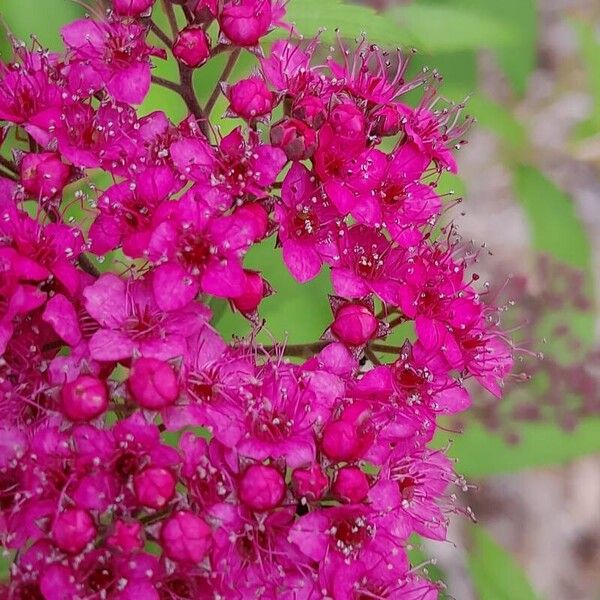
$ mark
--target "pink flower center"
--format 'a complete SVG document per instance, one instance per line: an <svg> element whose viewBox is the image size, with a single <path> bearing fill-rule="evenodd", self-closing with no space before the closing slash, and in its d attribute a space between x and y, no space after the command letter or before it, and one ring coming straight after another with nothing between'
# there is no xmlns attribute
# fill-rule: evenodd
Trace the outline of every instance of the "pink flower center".
<svg viewBox="0 0 600 600"><path fill-rule="evenodd" d="M320 223L316 214L306 207L304 207L301 211L297 212L292 218L291 225L294 236L299 239L305 239L311 237L318 231Z"/></svg>
<svg viewBox="0 0 600 600"><path fill-rule="evenodd" d="M335 522L333 529L333 534L336 548L345 556L350 556L356 554L367 541L372 538L373 534L372 528L363 517L358 517L354 518L349 518Z"/></svg>
<svg viewBox="0 0 600 600"><path fill-rule="evenodd" d="M181 262L196 274L201 274L205 268L212 255L211 250L211 245L205 235L197 232L191 232L184 236L179 251Z"/></svg>

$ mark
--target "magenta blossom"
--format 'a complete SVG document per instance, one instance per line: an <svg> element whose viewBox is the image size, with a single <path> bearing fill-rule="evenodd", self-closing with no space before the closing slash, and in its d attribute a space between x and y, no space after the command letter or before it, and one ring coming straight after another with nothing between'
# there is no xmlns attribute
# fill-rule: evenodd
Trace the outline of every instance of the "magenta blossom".
<svg viewBox="0 0 600 600"><path fill-rule="evenodd" d="M199 331L210 315L209 310L200 304L195 303L180 307L176 311L159 308L152 292L152 284L149 280L125 281L111 274L105 274L95 283L84 290L83 295L88 313L99 322L101 328L90 339L90 351L93 358L103 361L115 361L128 359L137 354L151 358L168 359L184 355L186 348L186 338ZM177 306L179 302L175 297L172 302Z"/></svg>
<svg viewBox="0 0 600 600"><path fill-rule="evenodd" d="M86 95L90 95L104 87L116 101L137 104L143 101L150 87L150 56L165 57L165 52L148 46L145 41L146 29L137 24L114 21L101 23L87 19L82 19L63 27L61 33L65 43L72 53L69 66L69 79L72 87Z"/></svg>
<svg viewBox="0 0 600 600"><path fill-rule="evenodd" d="M427 72L410 79L402 53L392 57L362 37L354 47L324 48L318 36L304 40L285 22L283 0L108 0L106 10L64 26L62 54L14 42L14 62L0 65L0 224L0 542L10 558L9 580L0 584L0 599L211 600L436 600L439 588L406 552L413 535L446 541L449 514L459 512L456 490L468 488L444 452L432 448L437 431L471 405L470 388L479 385L500 399L514 361L511 343L472 267L477 258L440 216L449 210L435 191L442 170L455 170L454 151L470 121L439 98ZM330 322L318 340L306 337L309 323L295 323L288 303L279 306L274 278L285 267L300 286L318 276L312 310L331 307ZM144 108L151 86L166 87L173 102L147 115ZM289 39L267 40L275 26L288 29ZM417 108L407 105L411 96L427 83ZM154 56L170 61L167 69L152 71ZM213 115L225 103L230 124ZM327 295L321 276L331 277L332 293ZM284 299L300 297L292 285ZM259 68L243 72L250 58ZM148 35L166 50L152 48Z"/></svg>

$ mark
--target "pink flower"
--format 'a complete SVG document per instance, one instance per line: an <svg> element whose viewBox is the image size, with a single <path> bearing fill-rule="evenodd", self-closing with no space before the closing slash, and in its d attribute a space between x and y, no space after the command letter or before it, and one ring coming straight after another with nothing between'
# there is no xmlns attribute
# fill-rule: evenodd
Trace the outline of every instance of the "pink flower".
<svg viewBox="0 0 600 600"><path fill-rule="evenodd" d="M61 29L61 33L65 44L72 51L69 70L70 85L88 95L104 87L116 101L139 105L143 101L150 87L150 56L165 57L164 51L160 51L149 46L145 43L146 29L135 23L116 22L99 22L88 19L83 19L72 22Z"/></svg>
<svg viewBox="0 0 600 600"><path fill-rule="evenodd" d="M272 111L275 103L275 94L269 90L264 81L260 76L254 76L242 80L231 86L225 88L225 93L230 102L229 111L230 116L237 116L249 121L266 116Z"/></svg>
<svg viewBox="0 0 600 600"><path fill-rule="evenodd" d="M211 529L201 518L188 511L179 511L162 526L160 534L162 545L168 557L175 561L199 563L204 557L211 542Z"/></svg>
<svg viewBox="0 0 600 600"><path fill-rule="evenodd" d="M62 162L56 153L48 153L47 152L38 154L32 153L26 154L23 158L20 166L21 172L21 181L26 192L39 200L45 200L61 194L64 188L68 183L71 173L70 167Z"/></svg>
<svg viewBox="0 0 600 600"><path fill-rule="evenodd" d="M137 17L148 11L154 3L154 0L112 0L112 4L115 11L118 15Z"/></svg>
<svg viewBox="0 0 600 600"><path fill-rule="evenodd" d="M180 172L197 182L197 189L207 203L222 210L229 208L236 199L250 197L263 198L267 195L266 191L275 181L287 160L283 151L272 146L259 143L255 135L251 134L247 142L242 135L241 128L237 128L222 139L217 152L201 139L184 139L171 145L171 153L174 163Z"/></svg>
<svg viewBox="0 0 600 600"><path fill-rule="evenodd" d="M397 248L379 231L363 226L353 226L338 238L339 260L335 262L332 268L332 280L335 293L343 297L351 299L364 297L371 293L376 293L383 301L396 304L402 287L399 278L398 269L406 260L404 252Z"/></svg>
<svg viewBox="0 0 600 600"><path fill-rule="evenodd" d="M230 0L224 4L219 20L221 31L234 45L245 47L249 47L257 45L259 41L270 29L273 16L271 5L271 0Z"/></svg>
<svg viewBox="0 0 600 600"><path fill-rule="evenodd" d="M130 181L125 181L112 186L101 196L98 203L99 213L90 229L89 235L94 253L104 254L122 243L124 254L134 258L142 257L147 251L153 231L156 226L155 213L163 202L169 200L171 195L179 190L181 186L170 167L162 166L160 167L150 167L145 171L137 175Z"/></svg>
<svg viewBox="0 0 600 600"><path fill-rule="evenodd" d="M51 137L50 131L57 126L61 119L61 108L63 103L61 88L57 83L58 76L57 69L58 56L50 54L32 53L20 48L19 57L20 61L11 67L0 62L0 118L16 125L20 125L39 143L44 146L50 141Z"/></svg>
<svg viewBox="0 0 600 600"><path fill-rule="evenodd" d="M104 274L95 283L84 290L83 295L88 313L99 322L100 328L92 337L89 344L92 357L97 360L106 361L116 361L128 359L137 353L147 357L165 360L183 355L186 350L186 338L200 331L210 314L207 308L198 303L188 304L181 306L177 299L172 300L178 310L161 309L155 301L150 280L125 281L112 274Z"/></svg>
<svg viewBox="0 0 600 600"><path fill-rule="evenodd" d="M184 65L190 68L197 68L203 65L210 57L210 39L200 26L190 25L180 31L174 42L172 50L174 56Z"/></svg>
<svg viewBox="0 0 600 600"><path fill-rule="evenodd" d="M1 598L152 600L166 598L294 600L388 598L435 600L438 587L418 577L404 550L412 534L446 540L448 513L458 511L448 486L463 483L443 453L430 448L441 415L463 412L471 403L464 381L470 378L499 398L513 362L512 347L469 269L472 258L462 251L453 227L440 227L441 201L433 190L442 169L456 170L450 146L459 144L469 121L460 119L461 105L438 109L437 92L429 85L416 109L406 106L404 95L426 81L425 74L408 81L404 56L392 58L362 38L353 50L340 46L343 60L312 61L320 41L275 41L264 59L261 45L274 26L285 27L283 0L114 0L105 17L79 19L62 29L66 50L62 55L14 44L15 63L0 65L0 144L4 157L0 184L0 535L5 548L17 550ZM272 338L262 300L274 292L255 261L281 260L299 283L310 281L328 264L332 276L331 323L320 338L299 346ZM175 124L162 110L141 116L132 105L144 101L153 81L180 97L184 118ZM210 99L199 98L193 71L224 50L231 55ZM168 56L146 43L149 32L169 48L180 78L151 77L152 57ZM231 85L227 80L241 49L259 56L260 70ZM227 309L248 319L247 337L221 337ZM210 116L220 92L230 101L227 115L237 121L226 135ZM384 345L414 326L415 339L398 347ZM62 200L66 185L78 179L87 182ZM172 25L174 41L156 26L163 18ZM220 36L213 48L207 32L217 27Z"/></svg>
<svg viewBox="0 0 600 600"><path fill-rule="evenodd" d="M259 222L248 218L248 213L236 213L221 217L213 217L211 209L196 198L193 193L188 192L180 200L163 204L156 215L157 226L151 234L148 257L159 265L154 274L153 287L157 302L162 306L180 307L191 301L199 291L227 298L235 298L243 293L246 280L241 261L243 256L257 236L261 226Z"/></svg>
<svg viewBox="0 0 600 600"><path fill-rule="evenodd" d="M14 249L6 247L0 247L0 352L3 354L13 333L13 320L17 315L26 314L41 306L45 302L46 296L32 283L46 279L49 274L47 270L33 261L17 253Z"/></svg>
<svg viewBox="0 0 600 600"><path fill-rule="evenodd" d="M287 174L282 187L282 203L276 206L275 212L279 225L279 240L282 246L284 262L294 277L301 282L305 282L315 277L319 272L324 261L331 260L336 253L336 244L341 224L336 211L327 198L320 193L316 185L314 176L301 164L295 163Z"/></svg>

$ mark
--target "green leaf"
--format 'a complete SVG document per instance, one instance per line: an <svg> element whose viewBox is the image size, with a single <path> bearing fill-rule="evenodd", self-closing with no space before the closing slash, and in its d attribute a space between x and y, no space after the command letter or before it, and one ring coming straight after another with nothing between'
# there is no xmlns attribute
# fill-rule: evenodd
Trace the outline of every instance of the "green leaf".
<svg viewBox="0 0 600 600"><path fill-rule="evenodd" d="M311 37L323 28L326 28L322 35L323 40L330 42L335 40L337 28L343 38L355 38L366 32L370 41L384 46L393 47L411 45L420 46L423 41L415 38L408 29L400 27L397 23L388 17L379 13L374 8L344 2L340 0L296 0L288 3L286 20L295 24L299 32L307 37Z"/></svg>
<svg viewBox="0 0 600 600"><path fill-rule="evenodd" d="M536 0L504 0L500 2L496 0L449 0L450 4L459 6L469 10L476 11L493 19L497 22L511 28L514 34L510 44L497 45L493 49L499 63L516 93L520 95L524 94L527 88L528 80L536 65L537 40L538 32L538 20Z"/></svg>
<svg viewBox="0 0 600 600"><path fill-rule="evenodd" d="M576 212L575 207L571 199L542 173L533 167L521 166L515 170L515 185L518 197L528 218L531 229L533 247L540 252L549 254L558 260L572 266L588 270L591 264L591 246L582 223Z"/></svg>
<svg viewBox="0 0 600 600"><path fill-rule="evenodd" d="M511 555L500 545L493 538L482 526L473 526L471 530L471 548L468 560L474 586L478 594L479 600L537 600L538 598L524 572Z"/></svg>
<svg viewBox="0 0 600 600"><path fill-rule="evenodd" d="M260 270L276 292L261 303L261 316L266 319L266 331L261 337L261 341L267 344L273 342L269 335L279 342L286 340L291 344L313 342L319 338L331 320L331 313L328 303L328 294L330 290L329 274L325 268L319 276L308 283L298 284L289 273L283 262L281 252L273 248L274 242L271 238L252 248L246 257L245 264L247 268ZM247 335L251 328L247 320L228 309L216 322L216 326L225 338L229 339L232 335Z"/></svg>
<svg viewBox="0 0 600 600"><path fill-rule="evenodd" d="M520 154L527 151L529 143L527 133L524 127L514 116L510 111L503 106L493 101L481 94L476 94L469 99L467 106L467 112L475 116L480 125L494 133L508 145L512 158L516 153Z"/></svg>
<svg viewBox="0 0 600 600"><path fill-rule="evenodd" d="M553 423L526 423L519 427L521 438L518 444L509 444L495 432L491 432L478 423L470 422L464 434L452 436L453 442L448 454L458 459L457 470L468 478L476 478L505 473L517 472L534 468L563 464L583 456L600 453L600 418L588 418L581 421L576 431L568 432L561 430ZM439 437L437 443L442 448L449 438L445 435Z"/></svg>
<svg viewBox="0 0 600 600"><path fill-rule="evenodd" d="M83 9L74 2L63 0L43 0L43 8L39 0L1 0L0 5L0 14L14 35L28 44L31 34L35 34L43 46L48 47L52 50L59 50L62 46L59 30L65 24L83 15ZM10 55L11 46L4 34L4 27L0 27L0 49L5 60Z"/></svg>
<svg viewBox="0 0 600 600"><path fill-rule="evenodd" d="M452 4L434 4L420 3L393 8L389 13L392 18L417 41L417 47L427 52L456 51L485 48L512 47L516 42L518 32L512 23L500 20L481 11L477 11Z"/></svg>
<svg viewBox="0 0 600 600"><path fill-rule="evenodd" d="M594 101L593 111L588 125L594 130L590 133L598 133L600 130L600 39L597 34L596 29L592 23L580 20L574 20L573 25L577 34L580 43L583 61L586 68L588 81L589 89Z"/></svg>

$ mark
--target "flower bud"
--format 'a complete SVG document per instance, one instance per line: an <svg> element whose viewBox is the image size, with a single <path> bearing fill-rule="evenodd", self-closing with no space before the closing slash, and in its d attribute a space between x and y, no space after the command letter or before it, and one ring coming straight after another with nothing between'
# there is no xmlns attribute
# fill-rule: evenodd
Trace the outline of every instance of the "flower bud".
<svg viewBox="0 0 600 600"><path fill-rule="evenodd" d="M282 149L289 160L296 161L305 160L312 157L317 147L317 133L310 126L299 120L294 118L285 118L272 126L270 133L270 137L272 145Z"/></svg>
<svg viewBox="0 0 600 600"><path fill-rule="evenodd" d="M176 374L171 366L166 362L153 358L141 357L134 363L127 382L130 392L137 403L143 408L151 410L158 410L173 404L179 395L179 386Z"/></svg>
<svg viewBox="0 0 600 600"><path fill-rule="evenodd" d="M327 115L327 111L325 103L320 97L312 95L305 95L294 105L292 112L292 116L299 119L314 129L319 129L324 124Z"/></svg>
<svg viewBox="0 0 600 600"><path fill-rule="evenodd" d="M286 485L281 473L276 468L260 464L256 464L249 467L243 475L239 485L239 494L240 500L250 508L257 511L262 511L274 508L282 502L285 495Z"/></svg>
<svg viewBox="0 0 600 600"><path fill-rule="evenodd" d="M185 66L192 68L196 68L206 63L210 56L210 40L202 28L196 25L191 25L180 31L173 45L172 52L176 59Z"/></svg>
<svg viewBox="0 0 600 600"><path fill-rule="evenodd" d="M196 17L196 22L205 22L210 21L217 16L218 12L218 0L196 0L193 10Z"/></svg>
<svg viewBox="0 0 600 600"><path fill-rule="evenodd" d="M154 0L113 0L113 8L116 13L121 16L137 17L148 11L154 3Z"/></svg>
<svg viewBox="0 0 600 600"><path fill-rule="evenodd" d="M248 121L269 114L273 109L275 98L274 94L270 91L262 78L258 76L254 76L242 80L231 86L225 87L225 94L230 103L229 110L232 114Z"/></svg>
<svg viewBox="0 0 600 600"><path fill-rule="evenodd" d="M339 308L336 314L335 319L331 327L332 333L341 341L349 345L358 346L364 344L371 339L377 331L378 327L378 321L372 313L366 306L359 304L348 304Z"/></svg>
<svg viewBox="0 0 600 600"><path fill-rule="evenodd" d="M360 447L359 438L355 425L347 421L335 421L329 423L325 428L321 444L323 451L328 458L335 461L347 461L354 460Z"/></svg>
<svg viewBox="0 0 600 600"><path fill-rule="evenodd" d="M113 532L107 539L107 544L111 547L125 553L130 553L136 550L142 549L144 545L142 525L136 521L128 522L121 520L117 520L114 525Z"/></svg>
<svg viewBox="0 0 600 600"><path fill-rule="evenodd" d="M352 142L361 141L365 135L365 118L363 114L353 102L344 102L336 106L332 111L330 117L330 121L335 134Z"/></svg>
<svg viewBox="0 0 600 600"><path fill-rule="evenodd" d="M176 479L170 471L161 467L149 467L134 477L133 483L136 497L139 503L147 508L159 509L163 507L174 497L175 493Z"/></svg>
<svg viewBox="0 0 600 600"><path fill-rule="evenodd" d="M401 115L397 108L392 105L386 105L379 109L373 116L374 125L373 129L373 133L378 136L385 137L397 135L400 131L402 127Z"/></svg>
<svg viewBox="0 0 600 600"><path fill-rule="evenodd" d="M271 25L272 17L271 0L229 0L223 7L219 20L221 31L235 46L248 47L257 45L262 37L268 32Z"/></svg>
<svg viewBox="0 0 600 600"><path fill-rule="evenodd" d="M72 421L87 421L95 418L104 413L108 405L108 396L105 383L99 379L90 375L81 375L73 381L64 384L61 391L61 408L63 413Z"/></svg>
<svg viewBox="0 0 600 600"><path fill-rule="evenodd" d="M310 500L317 500L321 498L327 489L329 484L327 476L323 472L322 468L318 463L311 466L312 467L295 469L292 474L292 482L297 496L304 497Z"/></svg>
<svg viewBox="0 0 600 600"><path fill-rule="evenodd" d="M57 547L67 553L76 554L83 550L96 536L96 528L91 516L87 511L80 509L68 509L63 512L59 513L54 522L52 532L52 536Z"/></svg>
<svg viewBox="0 0 600 600"><path fill-rule="evenodd" d="M203 519L188 511L179 511L169 518L162 527L160 533L161 544L166 556L172 560L182 562L198 563L204 558L210 546L212 534L211 529Z"/></svg>
<svg viewBox="0 0 600 600"><path fill-rule="evenodd" d="M60 194L69 181L71 171L69 166L63 163L56 153L49 152L39 153L40 154L32 153L26 154L23 158L20 165L20 170L21 182L26 192L37 199L46 199Z"/></svg>
<svg viewBox="0 0 600 600"><path fill-rule="evenodd" d="M255 311L258 307L263 298L267 295L269 291L266 283L258 272L247 270L243 270L246 276L243 294L231 300L234 306L243 314L251 313Z"/></svg>
<svg viewBox="0 0 600 600"><path fill-rule="evenodd" d="M333 485L333 493L341 500L351 503L356 503L365 499L369 491L369 483L366 474L359 468L355 466L345 466L338 473L335 481Z"/></svg>

